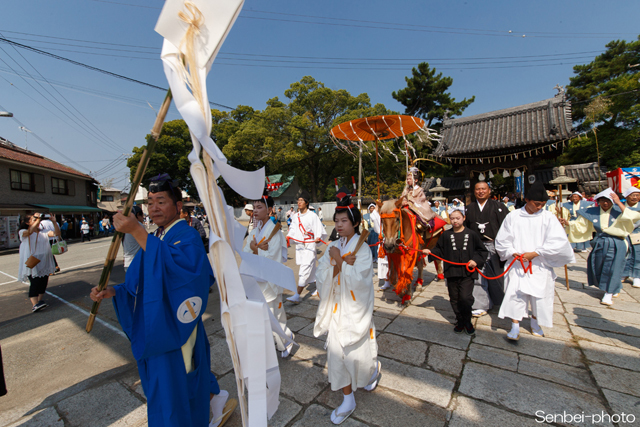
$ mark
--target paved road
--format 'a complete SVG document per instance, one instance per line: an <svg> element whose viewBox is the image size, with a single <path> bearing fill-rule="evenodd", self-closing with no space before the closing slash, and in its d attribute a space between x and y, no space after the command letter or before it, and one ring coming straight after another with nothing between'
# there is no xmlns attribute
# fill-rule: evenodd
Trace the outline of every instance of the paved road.
<svg viewBox="0 0 640 427"><path fill-rule="evenodd" d="M495 312L476 320L477 336L453 334L453 316L444 283L435 281L431 264L424 272L425 287L409 307L400 307L393 292L376 292L374 317L378 333L379 356L384 370L380 386L372 393L356 392L357 410L344 426L363 426L535 426L545 415L555 425L640 425L640 291L627 284L611 308L598 304L602 293L586 286L586 254L577 254L578 264L569 267L570 290L566 290L562 279L556 285L553 329L545 328L546 338L532 337L527 320L522 323L520 342L513 344L504 339L510 321L499 319ZM30 315L25 286L4 283L0 288L0 335L11 394L0 399L0 425L70 426L146 425L145 403L126 340L107 327L98 324L90 336L84 332L85 315L56 299L46 312ZM317 427L330 425L329 412L340 403L339 393L330 391L326 376L324 341L313 337L312 329L318 300L306 292L300 305L287 305L288 323L301 347L293 357L280 362L282 383L280 407L269 426ZM218 316L218 292L211 294L204 324L211 343L213 369L223 387L236 395L234 374ZM78 308L89 308L86 293L99 276L99 265L88 264L52 277L50 290ZM63 269L104 257L105 240L71 247L71 253L60 258ZM0 256L0 271L14 275L11 260ZM103 304L102 318L116 326L109 304ZM229 421L229 426L241 426L238 412ZM114 280L121 280L121 267L117 265ZM295 267L291 248L288 265ZM566 414L584 417L571 421ZM627 423L616 422L625 413Z"/></svg>

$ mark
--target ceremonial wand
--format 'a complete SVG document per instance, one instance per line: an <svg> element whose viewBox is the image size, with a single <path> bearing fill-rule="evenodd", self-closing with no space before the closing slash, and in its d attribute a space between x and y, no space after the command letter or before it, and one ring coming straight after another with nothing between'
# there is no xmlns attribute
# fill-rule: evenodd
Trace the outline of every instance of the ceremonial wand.
<svg viewBox="0 0 640 427"><path fill-rule="evenodd" d="M553 185L558 185L559 193L558 197L556 201L556 215L559 219L563 217L562 212L562 205L559 204L559 202L562 198L562 185L576 182L576 179L567 177L565 173L565 169L564 166L559 166L558 177L548 182ZM565 273L566 289L570 290L569 282L568 277L568 269L566 263L564 266Z"/></svg>
<svg viewBox="0 0 640 427"><path fill-rule="evenodd" d="M123 215L128 216L133 205L137 191L148 165L151 154L154 150L157 141L160 135L165 118L172 100L171 90L168 90L167 94L157 116L153 127L151 131L151 138L144 150L137 168L135 176L131 184L131 190L123 209ZM108 284L111 272L124 234L116 230L114 234L103 268L98 286L98 291L104 290ZM94 322L101 302L96 300L93 304L86 326L86 332L90 333L93 327Z"/></svg>

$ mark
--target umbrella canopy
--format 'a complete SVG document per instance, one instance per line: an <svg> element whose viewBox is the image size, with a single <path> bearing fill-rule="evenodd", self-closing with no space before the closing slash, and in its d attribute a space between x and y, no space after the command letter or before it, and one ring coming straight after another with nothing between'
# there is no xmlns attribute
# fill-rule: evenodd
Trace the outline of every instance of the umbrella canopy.
<svg viewBox="0 0 640 427"><path fill-rule="evenodd" d="M425 121L417 117L404 115L391 115L387 116L376 116L352 120L338 125L331 129L330 133L333 137L344 140L355 142L381 140L397 138L411 134L425 127Z"/></svg>

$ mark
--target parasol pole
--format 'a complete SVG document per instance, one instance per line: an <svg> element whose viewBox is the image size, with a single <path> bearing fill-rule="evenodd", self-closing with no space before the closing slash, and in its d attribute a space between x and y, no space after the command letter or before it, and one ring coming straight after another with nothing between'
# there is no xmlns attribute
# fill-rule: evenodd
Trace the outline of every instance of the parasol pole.
<svg viewBox="0 0 640 427"><path fill-rule="evenodd" d="M381 200L380 193L380 185L379 168L379 164L378 145L379 139L377 135L378 134L374 134L376 138L376 168L377 184L377 188L378 200Z"/></svg>
<svg viewBox="0 0 640 427"><path fill-rule="evenodd" d="M358 202L359 204L362 196L362 141L359 145L359 156L358 177Z"/></svg>
<svg viewBox="0 0 640 427"><path fill-rule="evenodd" d="M172 97L171 90L168 90L165 98L156 118L154 125L151 131L152 138L147 145L142 155L135 174L134 179L131 184L131 189L136 189L136 191L131 191L123 208L123 215L128 216L133 205L138 188L146 171L149 161L161 132L163 123L171 103ZM123 233L115 231L103 268L97 290L101 291L105 289L109 281L110 275L123 237ZM86 332L90 333L93 327L94 322L101 302L96 300L93 304L86 326Z"/></svg>

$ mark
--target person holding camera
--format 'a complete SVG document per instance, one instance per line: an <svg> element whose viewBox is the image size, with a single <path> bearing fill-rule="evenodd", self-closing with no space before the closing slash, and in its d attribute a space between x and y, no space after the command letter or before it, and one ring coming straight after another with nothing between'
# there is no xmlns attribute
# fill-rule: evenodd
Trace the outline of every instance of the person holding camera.
<svg viewBox="0 0 640 427"><path fill-rule="evenodd" d="M48 284L49 275L55 272L55 263L49 242L49 237L60 236L61 232L58 225L54 214L51 214L51 221L54 227L53 231L40 230L41 221L44 217L39 213L25 215L19 227L19 238L21 243L19 249L20 257L19 272L18 277L23 283L29 280L30 286L28 295L33 306L31 312L36 312L48 306L42 299Z"/></svg>

